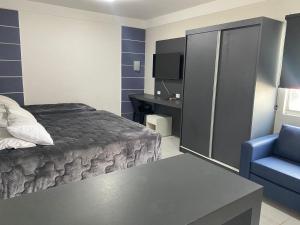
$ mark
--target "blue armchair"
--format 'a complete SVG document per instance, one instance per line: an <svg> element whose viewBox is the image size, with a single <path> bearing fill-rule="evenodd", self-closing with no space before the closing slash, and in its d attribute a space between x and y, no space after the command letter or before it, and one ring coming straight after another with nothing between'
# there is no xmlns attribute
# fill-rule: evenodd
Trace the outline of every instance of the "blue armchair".
<svg viewBox="0 0 300 225"><path fill-rule="evenodd" d="M272 199L288 207L300 212L300 128L286 125L284 125L281 130L280 134L271 135L252 140L247 142L242 145L240 171L240 175L264 186L264 193L265 197Z"/></svg>

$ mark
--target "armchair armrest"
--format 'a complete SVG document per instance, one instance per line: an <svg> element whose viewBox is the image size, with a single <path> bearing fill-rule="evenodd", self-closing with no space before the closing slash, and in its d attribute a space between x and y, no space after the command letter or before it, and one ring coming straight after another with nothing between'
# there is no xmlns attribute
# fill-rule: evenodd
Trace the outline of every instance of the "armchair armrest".
<svg viewBox="0 0 300 225"><path fill-rule="evenodd" d="M273 134L275 135L270 135L248 141L242 144L241 154L240 165L240 175L246 178L249 178L250 170L250 166L251 162L256 160L270 156L272 152L275 143L278 138L278 134Z"/></svg>

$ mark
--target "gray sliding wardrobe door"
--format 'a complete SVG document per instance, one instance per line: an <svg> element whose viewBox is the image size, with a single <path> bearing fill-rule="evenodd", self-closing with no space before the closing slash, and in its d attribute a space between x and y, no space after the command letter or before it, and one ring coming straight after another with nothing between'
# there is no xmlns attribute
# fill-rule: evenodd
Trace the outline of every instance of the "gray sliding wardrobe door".
<svg viewBox="0 0 300 225"><path fill-rule="evenodd" d="M209 32L207 33L196 34L187 36L186 57L186 64L184 86L184 103L182 114L182 121L181 144L183 147L205 156L209 156L211 124L212 103L213 99L214 79L216 67L216 60L219 32Z"/></svg>
<svg viewBox="0 0 300 225"><path fill-rule="evenodd" d="M258 53L260 26L252 26L226 30L222 31L218 79L215 112L213 146L213 158L239 169L240 154L241 144L250 138L251 134L251 126L256 78L256 68Z"/></svg>

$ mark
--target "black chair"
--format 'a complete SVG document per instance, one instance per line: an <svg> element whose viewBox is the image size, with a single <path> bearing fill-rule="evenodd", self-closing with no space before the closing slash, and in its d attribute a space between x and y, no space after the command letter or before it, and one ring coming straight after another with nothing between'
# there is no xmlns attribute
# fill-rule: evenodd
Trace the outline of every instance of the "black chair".
<svg viewBox="0 0 300 225"><path fill-rule="evenodd" d="M139 101L133 98L130 98L133 108L134 111L133 116L133 121L138 123L143 124L145 123L145 116L151 114L153 114L152 105L144 102Z"/></svg>

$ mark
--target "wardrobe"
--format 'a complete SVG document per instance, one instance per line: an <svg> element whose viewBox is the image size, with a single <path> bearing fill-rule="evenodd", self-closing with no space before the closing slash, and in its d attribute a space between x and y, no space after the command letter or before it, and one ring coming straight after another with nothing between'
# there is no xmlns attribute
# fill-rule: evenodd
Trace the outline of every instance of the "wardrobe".
<svg viewBox="0 0 300 225"><path fill-rule="evenodd" d="M265 17L252 19L186 31L186 55L183 91L182 125L181 130L181 151L193 153L225 164L239 170L241 144L247 140L273 133L276 104L279 52L282 29L282 23Z"/></svg>

